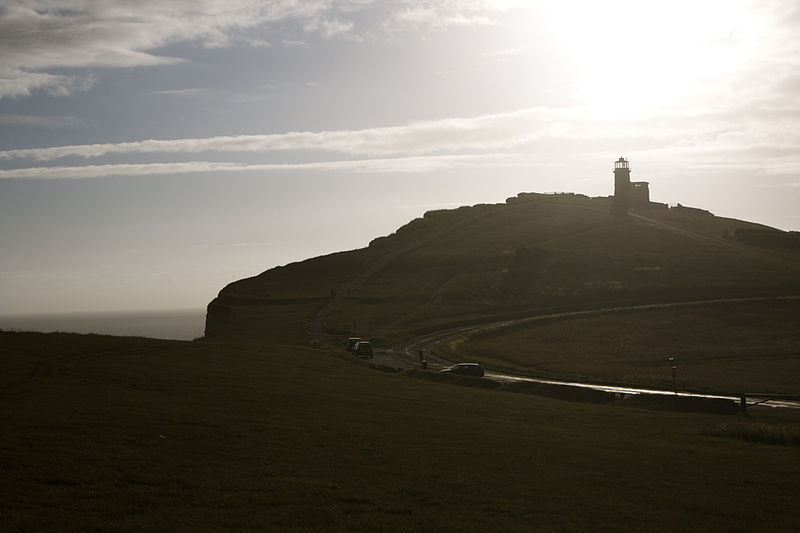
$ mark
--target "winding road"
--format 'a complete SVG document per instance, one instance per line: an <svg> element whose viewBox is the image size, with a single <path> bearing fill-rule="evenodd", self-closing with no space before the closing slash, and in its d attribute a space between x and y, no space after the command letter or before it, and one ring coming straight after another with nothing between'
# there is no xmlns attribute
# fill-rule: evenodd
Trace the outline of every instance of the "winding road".
<svg viewBox="0 0 800 533"><path fill-rule="evenodd" d="M602 308L589 310L547 314L535 314L527 317L445 329L413 338L384 350L377 350L373 363L398 368L408 368L419 367L419 352L423 351L429 369L436 370L451 366L454 362L433 355L429 351L435 344L462 337L517 325L546 320L571 318L626 311L649 310L704 305L716 303L799 300L799 296L764 297L713 299ZM739 402L741 397L732 395L714 395L587 383L551 380L487 371L486 378L502 382L531 382L593 389L611 393L628 394L673 395L700 398L724 399ZM376 259L370 266L350 283L353 289L363 284L401 254L411 251L465 224L486 215L482 214L451 224ZM750 254L764 255L740 244L691 232L679 227L635 213L629 215L646 224L651 224L684 236ZM325 320L341 304L345 296L343 292L334 298L310 320L307 332L312 344L318 345L325 336L324 329ZM766 394L747 394L747 405L800 409L800 398L772 398ZM792 267L798 268L797 263L791 262Z"/></svg>
<svg viewBox="0 0 800 533"><path fill-rule="evenodd" d="M476 325L455 327L419 336L377 353L375 363L403 368L419 367L419 352L423 351L429 369L437 370L451 366L458 361L449 361L430 353L430 349L436 344L467 336L517 325L547 320L572 318L624 311L647 310L694 306L716 303L800 300L798 296L785 296L781 297L762 297L703 300L658 304L613 307L591 310L531 316L512 320L505 320ZM665 390L552 380L511 374L487 371L485 377L502 382L528 382L585 388L607 392L627 395L631 394L676 395L685 397L723 399L740 402L741 396L723 394L717 395ZM778 407L800 409L800 399L771 397L767 394L747 394L747 406L761 405L767 407Z"/></svg>

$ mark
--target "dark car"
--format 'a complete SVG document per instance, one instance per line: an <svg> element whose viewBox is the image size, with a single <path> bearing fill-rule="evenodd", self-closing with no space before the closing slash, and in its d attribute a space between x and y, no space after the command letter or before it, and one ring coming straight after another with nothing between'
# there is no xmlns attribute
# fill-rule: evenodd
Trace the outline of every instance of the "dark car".
<svg viewBox="0 0 800 533"><path fill-rule="evenodd" d="M353 350L353 354L367 358L373 358L373 349L371 343L367 341L359 341L355 346Z"/></svg>
<svg viewBox="0 0 800 533"><path fill-rule="evenodd" d="M354 349L356 344L361 341L361 338L357 337L349 337L345 343L346 351L351 352L353 352Z"/></svg>
<svg viewBox="0 0 800 533"><path fill-rule="evenodd" d="M484 377L484 370L479 363L460 363L441 371L443 373L449 373L461 375L465 375L479 377Z"/></svg>

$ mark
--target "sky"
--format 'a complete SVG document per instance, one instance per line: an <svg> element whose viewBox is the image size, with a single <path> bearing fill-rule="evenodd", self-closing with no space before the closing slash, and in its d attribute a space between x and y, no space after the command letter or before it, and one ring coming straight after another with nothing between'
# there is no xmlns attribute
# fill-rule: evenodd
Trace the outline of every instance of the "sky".
<svg viewBox="0 0 800 533"><path fill-rule="evenodd" d="M546 1L482 0L272 0L0 0L0 314L202 308L228 283L292 261L362 247L430 210L501 201L520 192L573 192L602 197L613 193L613 162L622 155L630 161L633 181L649 181L652 201L700 207L719 215L757 222L785 230L800 230L800 4L795 0Z"/></svg>

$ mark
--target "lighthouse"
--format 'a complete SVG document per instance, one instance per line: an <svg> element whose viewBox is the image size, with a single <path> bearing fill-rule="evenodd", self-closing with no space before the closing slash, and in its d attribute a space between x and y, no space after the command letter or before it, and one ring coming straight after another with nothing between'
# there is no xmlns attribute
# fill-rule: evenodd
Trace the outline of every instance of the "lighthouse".
<svg viewBox="0 0 800 533"><path fill-rule="evenodd" d="M630 168L629 163L625 158L621 157L614 163L614 175L615 179L614 198L616 207L625 211L629 207L646 208L650 206L649 189L649 183L644 181L630 182Z"/></svg>
<svg viewBox="0 0 800 533"><path fill-rule="evenodd" d="M614 163L614 174L615 180L614 197L617 204L626 208L630 203L631 195L630 168L629 163L625 158L621 157Z"/></svg>

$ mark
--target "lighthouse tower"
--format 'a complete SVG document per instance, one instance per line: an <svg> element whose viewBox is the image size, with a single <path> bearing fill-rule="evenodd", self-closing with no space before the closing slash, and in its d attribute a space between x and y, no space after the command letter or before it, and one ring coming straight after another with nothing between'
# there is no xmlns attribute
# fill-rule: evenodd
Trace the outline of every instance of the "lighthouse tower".
<svg viewBox="0 0 800 533"><path fill-rule="evenodd" d="M626 206L630 204L631 194L630 167L628 161L621 156L614 164L614 172L615 182L614 197L616 202L621 205Z"/></svg>

